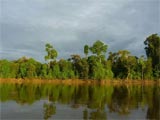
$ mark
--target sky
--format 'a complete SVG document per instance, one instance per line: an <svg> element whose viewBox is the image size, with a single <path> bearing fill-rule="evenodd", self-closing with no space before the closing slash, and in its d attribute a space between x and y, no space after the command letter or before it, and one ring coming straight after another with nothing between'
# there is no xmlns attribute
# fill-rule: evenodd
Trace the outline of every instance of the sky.
<svg viewBox="0 0 160 120"><path fill-rule="evenodd" d="M107 53L111 51L116 52L119 50L129 50L132 55L140 56L145 55L144 46L144 40L150 35L156 33L160 33L160 0L0 0L0 59L7 59L12 60L17 59L23 56L32 57L40 61L44 61L44 56L46 55L45 48L45 43L51 43L58 52L58 59L65 58L69 58L73 54L79 54L83 56L83 47L85 44L92 45L96 40L100 40L107 44L108 48Z"/></svg>

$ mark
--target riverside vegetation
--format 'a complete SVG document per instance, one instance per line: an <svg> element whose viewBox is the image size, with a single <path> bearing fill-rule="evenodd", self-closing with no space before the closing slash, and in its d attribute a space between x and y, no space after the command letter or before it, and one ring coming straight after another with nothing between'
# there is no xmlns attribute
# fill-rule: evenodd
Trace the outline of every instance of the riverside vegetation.
<svg viewBox="0 0 160 120"><path fill-rule="evenodd" d="M98 39L92 46L86 45L84 47L84 51L85 57L81 57L80 55L76 54L71 55L71 57L67 59L56 60L58 53L52 45L47 43L45 47L47 54L45 57L46 63L41 63L37 61L32 58L23 57L17 60L10 61L5 59L0 60L0 78L4 78L29 79L48 79L52 80L57 79L89 79L96 80L119 79L132 79L132 80L136 79L141 80L158 80L160 77L160 36L157 34L152 34L144 40L146 54L147 58L145 58L143 54L141 57L134 56L127 50L120 50L117 52L109 52L108 58L106 60L106 54L108 46Z"/></svg>

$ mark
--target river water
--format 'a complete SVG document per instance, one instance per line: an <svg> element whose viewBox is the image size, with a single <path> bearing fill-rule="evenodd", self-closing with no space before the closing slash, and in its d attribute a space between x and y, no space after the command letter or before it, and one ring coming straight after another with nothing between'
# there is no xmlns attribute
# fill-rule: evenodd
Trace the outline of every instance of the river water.
<svg viewBox="0 0 160 120"><path fill-rule="evenodd" d="M98 120L117 119L126 119L130 120L137 119L160 119L160 87L156 85L128 85L130 86L124 85L108 86L102 85L104 86L98 85L64 85L42 84L0 84L0 118L6 120L4 119L15 120L42 119L46 120L47 119L69 119L67 120L74 119L79 119L83 120L92 119Z"/></svg>

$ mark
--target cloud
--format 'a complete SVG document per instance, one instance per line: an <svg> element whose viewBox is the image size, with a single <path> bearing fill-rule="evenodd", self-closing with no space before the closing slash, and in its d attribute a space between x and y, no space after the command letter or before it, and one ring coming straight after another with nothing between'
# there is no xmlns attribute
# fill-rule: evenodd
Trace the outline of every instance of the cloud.
<svg viewBox="0 0 160 120"><path fill-rule="evenodd" d="M44 47L45 43L52 43L59 53L59 59L63 57L68 58L71 54L75 53L83 55L83 46L86 44L92 45L94 41L99 39L103 41L110 46L109 47L108 51L116 51L120 49L127 49L131 51L134 55L140 55L145 54L144 49L143 42L147 36L153 33L160 33L159 24L159 13L158 15L159 1L157 0L101 0L84 0L86 1L78 0L56 0L52 1L46 0L1 0L2 11L1 22L0 20L1 28L1 36L0 40L2 45L0 49L1 58L16 59L21 56L26 56L33 57L38 60L43 61L43 57L45 54Z"/></svg>

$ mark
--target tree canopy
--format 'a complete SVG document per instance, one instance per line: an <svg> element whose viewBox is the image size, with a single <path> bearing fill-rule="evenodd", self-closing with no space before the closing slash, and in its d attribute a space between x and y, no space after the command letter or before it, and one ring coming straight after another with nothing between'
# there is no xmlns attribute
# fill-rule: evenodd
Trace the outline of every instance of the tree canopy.
<svg viewBox="0 0 160 120"><path fill-rule="evenodd" d="M146 46L145 48L147 57L151 59L152 63L153 70L154 72L154 76L158 78L159 77L160 79L160 36L157 34L153 34L148 37L147 38L144 42L144 43Z"/></svg>
<svg viewBox="0 0 160 120"><path fill-rule="evenodd" d="M56 60L58 53L56 49L52 45L48 43L44 46L47 54L44 58L49 63L41 63L37 61L32 58L23 57L17 60L12 61L6 60L0 60L0 78L22 78L24 79L26 78L33 79L31 78L49 79L95 79L93 80L111 79L115 78L116 79L159 79L160 77L160 36L157 34L152 34L144 41L147 58L143 56L139 57L133 55L127 50L120 50L116 52L109 52L107 59L106 57L108 45L99 40L95 41L91 46L87 45L84 45L84 51L83 51L86 56L82 57L78 54L73 54L69 59L64 59Z"/></svg>

